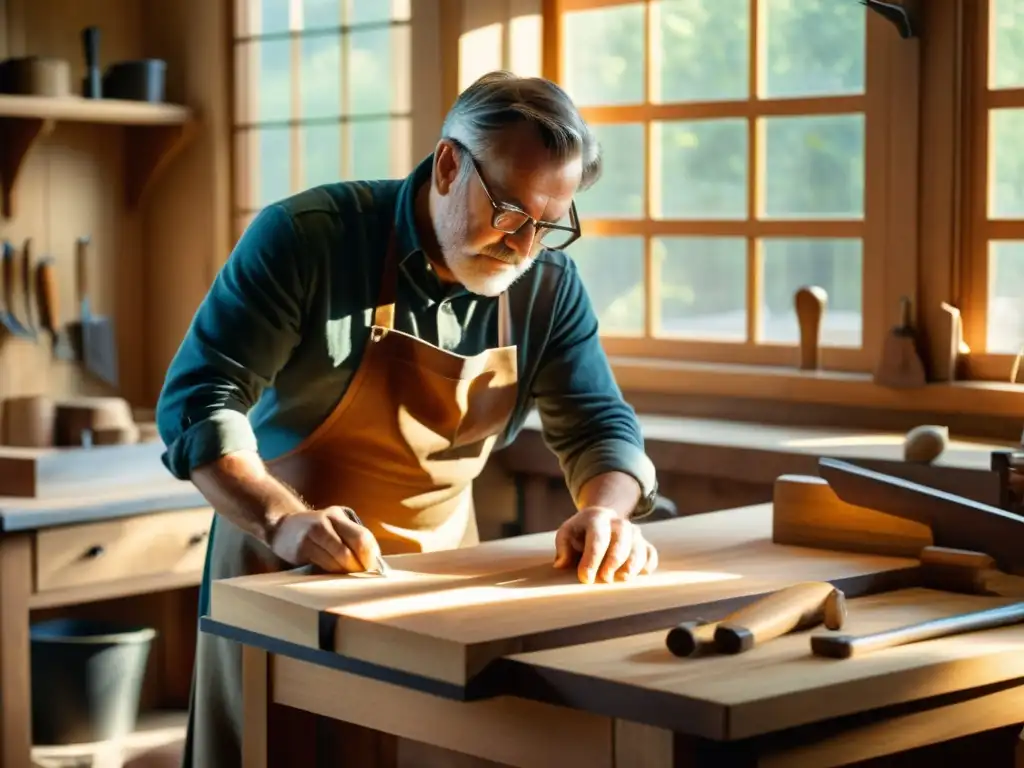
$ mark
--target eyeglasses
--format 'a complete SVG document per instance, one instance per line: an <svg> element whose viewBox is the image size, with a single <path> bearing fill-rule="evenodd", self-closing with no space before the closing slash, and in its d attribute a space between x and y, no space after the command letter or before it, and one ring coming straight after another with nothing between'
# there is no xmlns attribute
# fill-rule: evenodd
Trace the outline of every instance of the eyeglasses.
<svg viewBox="0 0 1024 768"><path fill-rule="evenodd" d="M510 203L496 201L484 179L479 163L469 150L459 142L449 138L472 163L476 176L492 207L491 227L501 232L512 235L517 234L526 224L531 224L534 229L534 242L539 243L545 248L553 250L564 250L581 236L581 231L575 201L570 202L569 225L539 220L534 218L517 206Z"/></svg>

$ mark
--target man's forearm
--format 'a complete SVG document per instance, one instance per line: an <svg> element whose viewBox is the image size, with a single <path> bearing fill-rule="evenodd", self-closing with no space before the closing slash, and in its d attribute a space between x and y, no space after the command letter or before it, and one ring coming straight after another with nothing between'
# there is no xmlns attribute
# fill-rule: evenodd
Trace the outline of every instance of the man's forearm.
<svg viewBox="0 0 1024 768"><path fill-rule="evenodd" d="M215 510L239 527L269 545L273 531L283 516L308 509L298 497L269 473L258 454L250 451L238 451L198 468L191 473L191 480Z"/></svg>
<svg viewBox="0 0 1024 768"><path fill-rule="evenodd" d="M577 501L577 508L602 507L612 509L622 517L627 517L634 511L641 497L641 486L633 476L622 472L612 471L596 475L588 480L581 488Z"/></svg>

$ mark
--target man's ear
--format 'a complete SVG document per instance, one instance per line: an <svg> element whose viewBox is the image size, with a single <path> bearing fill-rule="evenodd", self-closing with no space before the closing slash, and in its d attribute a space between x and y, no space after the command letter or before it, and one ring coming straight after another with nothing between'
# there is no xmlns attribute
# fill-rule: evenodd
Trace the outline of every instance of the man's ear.
<svg viewBox="0 0 1024 768"><path fill-rule="evenodd" d="M459 155L454 145L450 140L442 139L435 148L433 164L433 182L438 194L447 195L452 188L459 174Z"/></svg>

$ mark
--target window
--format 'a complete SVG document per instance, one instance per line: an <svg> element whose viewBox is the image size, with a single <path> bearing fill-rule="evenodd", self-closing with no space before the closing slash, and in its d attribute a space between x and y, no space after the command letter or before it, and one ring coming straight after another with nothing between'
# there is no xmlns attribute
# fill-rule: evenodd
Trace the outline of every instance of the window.
<svg viewBox="0 0 1024 768"><path fill-rule="evenodd" d="M821 325L822 361L828 369L869 371L896 307L883 319L865 318L865 296L878 315L884 245L878 223L884 204L885 72L867 60L874 35L895 32L855 0L618 0L557 0L557 62L545 70L569 91L604 146L605 171L597 185L577 196L584 236L570 248L593 300L608 352L712 362L794 365L799 334L793 295L803 285L825 288L829 300Z"/></svg>
<svg viewBox="0 0 1024 768"><path fill-rule="evenodd" d="M410 0L236 0L235 41L235 211L238 235L260 208L310 186L351 178L383 178L405 176L411 169L411 56Z"/></svg>
<svg viewBox="0 0 1024 768"><path fill-rule="evenodd" d="M968 91L974 102L971 165L974 183L967 201L972 210L966 212L970 228L970 243L964 265L964 294L965 336L974 357L980 353L996 370L1005 371L1008 359L1024 347L1024 150L1020 139L1024 132L1024 0L984 0L976 4L977 45L966 47L966 55L973 58L974 75Z"/></svg>

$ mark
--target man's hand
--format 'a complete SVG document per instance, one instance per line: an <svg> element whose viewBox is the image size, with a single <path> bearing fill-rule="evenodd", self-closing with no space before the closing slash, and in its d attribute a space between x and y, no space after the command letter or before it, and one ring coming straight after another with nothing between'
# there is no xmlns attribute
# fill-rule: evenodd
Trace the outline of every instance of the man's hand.
<svg viewBox="0 0 1024 768"><path fill-rule="evenodd" d="M312 564L328 572L339 573L361 572L375 567L379 554L378 543L368 529L355 523L348 515L343 507L334 506L323 509L289 513L282 517L276 527L270 540L271 549L280 558L297 566Z"/></svg>
<svg viewBox="0 0 1024 768"><path fill-rule="evenodd" d="M579 580L584 583L630 579L639 574L652 573L658 566L658 556L655 547L646 541L639 526L624 519L612 509L601 507L588 507L582 509L562 524L556 535L556 555L554 564L556 568L566 568L576 563Z"/></svg>

